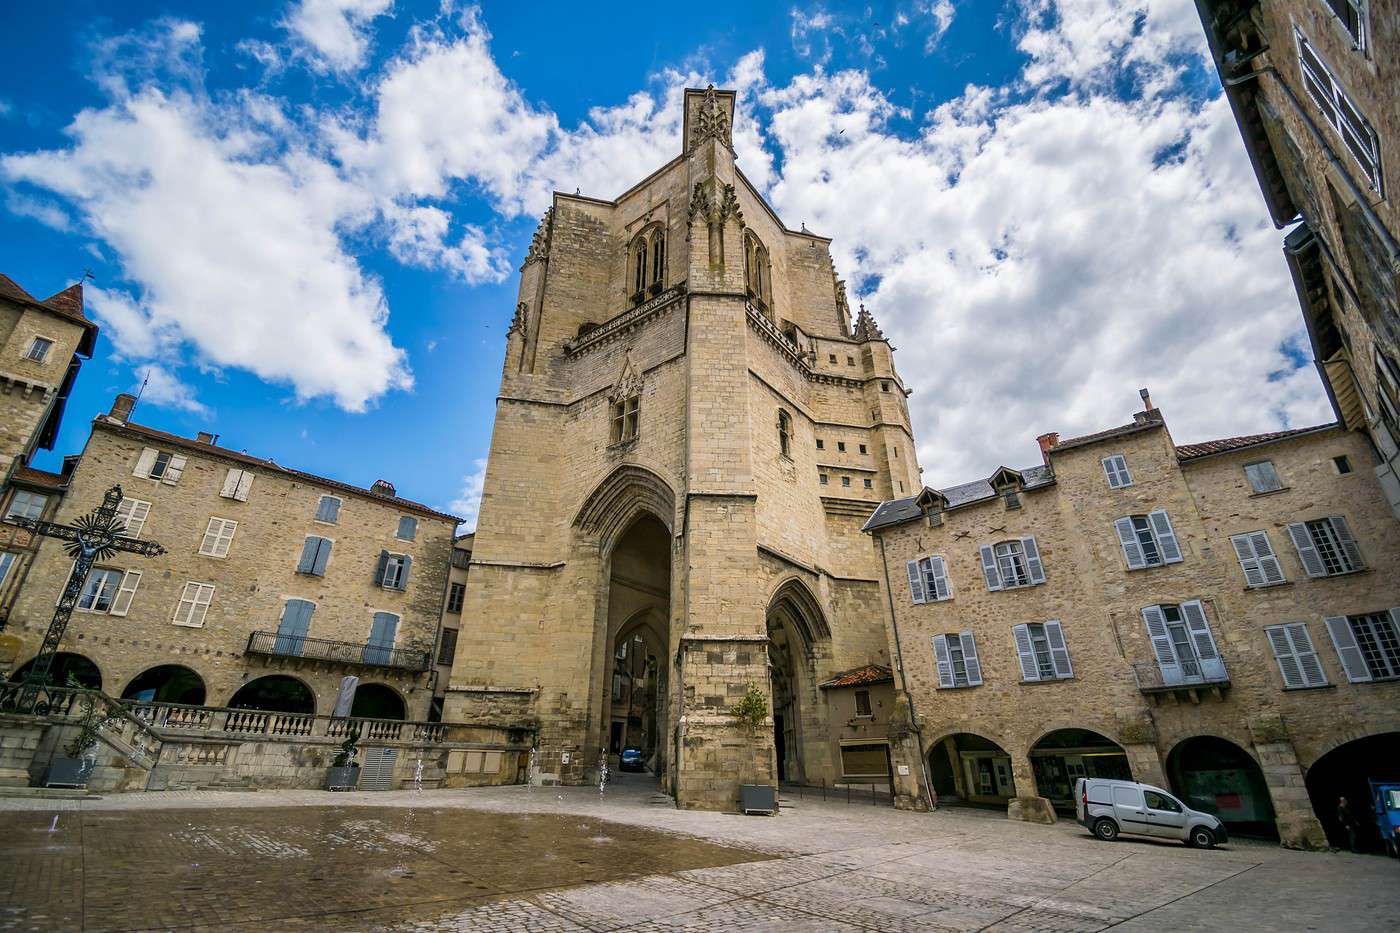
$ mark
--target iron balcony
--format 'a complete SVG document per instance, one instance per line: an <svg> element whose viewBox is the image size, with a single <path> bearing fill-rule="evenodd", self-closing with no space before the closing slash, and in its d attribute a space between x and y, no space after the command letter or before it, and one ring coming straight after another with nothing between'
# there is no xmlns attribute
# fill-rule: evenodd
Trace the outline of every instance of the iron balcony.
<svg viewBox="0 0 1400 933"><path fill-rule="evenodd" d="M286 635L273 632L258 631L250 634L244 654L284 658L298 658L347 665L395 669L417 672L428 671L430 664L430 651L422 649L386 647L368 644Z"/></svg>

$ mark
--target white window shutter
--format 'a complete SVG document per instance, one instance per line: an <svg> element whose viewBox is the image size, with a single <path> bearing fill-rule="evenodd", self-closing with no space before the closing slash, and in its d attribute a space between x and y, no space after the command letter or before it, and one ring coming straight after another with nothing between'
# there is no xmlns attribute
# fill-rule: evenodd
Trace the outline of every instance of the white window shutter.
<svg viewBox="0 0 1400 933"><path fill-rule="evenodd" d="M1102 465L1106 475L1110 488L1117 488L1121 485L1119 481L1114 457L1109 457L1102 460Z"/></svg>
<svg viewBox="0 0 1400 933"><path fill-rule="evenodd" d="M1300 561L1308 577L1322 577L1327 575L1325 567L1312 541L1311 535L1305 523L1297 522L1288 524L1288 531L1298 553Z"/></svg>
<svg viewBox="0 0 1400 933"><path fill-rule="evenodd" d="M1181 610L1192 638L1204 678L1209 681L1223 681L1226 677L1225 667L1219 654L1204 612L1204 607L1198 599L1181 604Z"/></svg>
<svg viewBox="0 0 1400 933"><path fill-rule="evenodd" d="M1043 565L1034 536L1029 536L1021 539L1029 578L1032 584L1042 584L1046 581Z"/></svg>
<svg viewBox="0 0 1400 933"><path fill-rule="evenodd" d="M968 686L982 685L982 678L973 633L969 631L963 631L959 636L964 657L964 661L968 679Z"/></svg>
<svg viewBox="0 0 1400 933"><path fill-rule="evenodd" d="M161 478L161 482L170 485L175 485L179 480L183 472L187 459L181 456L172 456L166 469Z"/></svg>
<svg viewBox="0 0 1400 933"><path fill-rule="evenodd" d="M1267 532L1260 531L1249 535L1254 552L1259 562L1259 567L1264 579L1265 586L1284 582L1285 578L1276 555L1273 551Z"/></svg>
<svg viewBox="0 0 1400 933"><path fill-rule="evenodd" d="M225 498L236 498L238 483L244 472L235 468L231 468L227 471L226 476L220 495Z"/></svg>
<svg viewBox="0 0 1400 933"><path fill-rule="evenodd" d="M1146 563L1141 546L1134 531L1131 518L1125 517L1116 520L1114 524L1129 570L1141 569L1145 567Z"/></svg>
<svg viewBox="0 0 1400 933"><path fill-rule="evenodd" d="M1182 683L1183 678L1182 670L1169 634L1166 627L1165 618L1160 606L1154 605L1142 608L1143 618L1163 680L1163 684L1168 686Z"/></svg>
<svg viewBox="0 0 1400 933"><path fill-rule="evenodd" d="M908 578L912 602L917 605L926 601L922 577L917 560L911 560L906 562Z"/></svg>
<svg viewBox="0 0 1400 933"><path fill-rule="evenodd" d="M143 449L139 456L132 474L139 477L149 477L152 468L159 453L154 449L148 447Z"/></svg>
<svg viewBox="0 0 1400 933"><path fill-rule="evenodd" d="M984 545L979 548L988 591L997 591L1001 589L1002 585L993 547L989 545Z"/></svg>
<svg viewBox="0 0 1400 933"><path fill-rule="evenodd" d="M1322 686L1328 683L1305 623L1291 623L1286 626L1292 645L1294 653L1297 658L1306 686Z"/></svg>
<svg viewBox="0 0 1400 933"><path fill-rule="evenodd" d="M1149 512L1149 519L1165 564L1183 562L1183 555L1166 511L1160 509Z"/></svg>
<svg viewBox="0 0 1400 933"><path fill-rule="evenodd" d="M141 571L130 570L125 572L122 578L120 587L110 607L109 614L116 616L127 616L142 575Z"/></svg>
<svg viewBox="0 0 1400 933"><path fill-rule="evenodd" d="M1306 686L1307 682L1303 674L1288 631L1289 626L1280 625L1266 628L1266 634L1283 678L1285 689L1296 689Z"/></svg>
<svg viewBox="0 0 1400 933"><path fill-rule="evenodd" d="M1231 542L1246 578L1247 587L1258 587L1264 585L1265 579L1253 542L1253 536L1249 534L1231 536Z"/></svg>
<svg viewBox="0 0 1400 933"><path fill-rule="evenodd" d="M1050 649L1052 662L1056 678L1060 679L1073 677L1073 672L1069 655L1061 624L1058 620L1048 620L1045 624L1045 630Z"/></svg>
<svg viewBox="0 0 1400 933"><path fill-rule="evenodd" d="M950 582L947 574L945 559L939 555L929 558L929 564L935 588L935 598L940 601L950 599L952 595Z"/></svg>
<svg viewBox="0 0 1400 933"><path fill-rule="evenodd" d="M1325 617L1326 625L1348 680L1353 683L1368 682L1373 679L1369 668L1358 644L1348 618L1344 616Z"/></svg>
<svg viewBox="0 0 1400 933"><path fill-rule="evenodd" d="M1039 681L1039 672L1026 623L1013 626L1013 639L1018 656L1023 681Z"/></svg>
<svg viewBox="0 0 1400 933"><path fill-rule="evenodd" d="M1365 565L1353 536L1344 517L1339 515L1329 516L1334 532L1353 570L1362 569Z"/></svg>
<svg viewBox="0 0 1400 933"><path fill-rule="evenodd" d="M951 688L955 686L950 656L945 635L934 635L932 641L940 689Z"/></svg>
<svg viewBox="0 0 1400 933"><path fill-rule="evenodd" d="M247 501L251 487L256 476L248 471L242 471L235 494L235 498L240 501Z"/></svg>

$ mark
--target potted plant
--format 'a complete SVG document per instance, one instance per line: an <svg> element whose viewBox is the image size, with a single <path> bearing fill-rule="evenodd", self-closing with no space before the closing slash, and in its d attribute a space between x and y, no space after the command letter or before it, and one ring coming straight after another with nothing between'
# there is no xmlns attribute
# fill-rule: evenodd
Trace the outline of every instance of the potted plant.
<svg viewBox="0 0 1400 933"><path fill-rule="evenodd" d="M355 759L358 752L358 731L351 734L342 742L327 776L326 790L353 790L357 785L360 768Z"/></svg>
<svg viewBox="0 0 1400 933"><path fill-rule="evenodd" d="M768 698L754 683L749 683L743 697L731 708L730 713L752 734L768 721ZM776 815L778 807L776 787L766 784L760 785L740 784L740 811L745 814L755 814Z"/></svg>
<svg viewBox="0 0 1400 933"><path fill-rule="evenodd" d="M45 786L84 787L96 763L96 757L93 753L99 738L99 731L107 719L92 696L88 695L82 699L82 711L77 722L78 731L65 747L63 756L55 756L50 760L45 777Z"/></svg>

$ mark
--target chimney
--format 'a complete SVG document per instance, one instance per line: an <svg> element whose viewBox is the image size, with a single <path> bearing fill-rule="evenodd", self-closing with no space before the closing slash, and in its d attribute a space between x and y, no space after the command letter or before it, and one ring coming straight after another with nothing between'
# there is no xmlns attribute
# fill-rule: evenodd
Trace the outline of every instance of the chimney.
<svg viewBox="0 0 1400 933"><path fill-rule="evenodd" d="M1143 388L1139 390L1139 394L1142 400L1145 411L1151 411L1153 407L1148 388Z"/></svg>
<svg viewBox="0 0 1400 933"><path fill-rule="evenodd" d="M386 480L380 479L374 482L370 488L370 492L375 495L392 498L396 496L396 491L394 485Z"/></svg>
<svg viewBox="0 0 1400 933"><path fill-rule="evenodd" d="M218 439L218 435L202 431L197 433L196 440L197 443L204 444L212 446L216 444Z"/></svg>
<svg viewBox="0 0 1400 933"><path fill-rule="evenodd" d="M116 396L110 410L109 417L124 424L128 421L137 401L136 397L127 393L121 393Z"/></svg>
<svg viewBox="0 0 1400 933"><path fill-rule="evenodd" d="M1148 388L1143 388L1138 391L1143 404L1143 411L1134 414L1134 422L1138 424L1147 424L1154 421L1159 421L1160 417L1154 415L1155 410L1153 406Z"/></svg>
<svg viewBox="0 0 1400 933"><path fill-rule="evenodd" d="M1042 454L1043 462L1048 465L1049 462L1048 457L1049 452L1058 444L1059 436L1057 432L1048 432L1037 437L1037 441L1039 445Z"/></svg>

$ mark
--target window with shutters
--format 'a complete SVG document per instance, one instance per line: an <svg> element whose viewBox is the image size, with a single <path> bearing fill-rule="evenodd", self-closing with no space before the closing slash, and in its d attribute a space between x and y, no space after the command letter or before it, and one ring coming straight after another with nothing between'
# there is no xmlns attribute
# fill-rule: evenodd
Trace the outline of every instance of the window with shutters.
<svg viewBox="0 0 1400 933"><path fill-rule="evenodd" d="M634 440L639 434L639 397L634 395L611 403L611 444L615 445Z"/></svg>
<svg viewBox="0 0 1400 933"><path fill-rule="evenodd" d="M447 604L447 611L453 613L460 613L464 602L465 585L461 583L451 583L449 586L449 592Z"/></svg>
<svg viewBox="0 0 1400 933"><path fill-rule="evenodd" d="M1162 604L1145 607L1142 613L1163 685L1168 686L1228 682L1224 664L1217 650L1203 604L1198 600L1180 604Z"/></svg>
<svg viewBox="0 0 1400 933"><path fill-rule="evenodd" d="M396 532L396 537L401 540L407 540L411 541L416 539L417 519L411 516L401 516L399 520Z"/></svg>
<svg viewBox="0 0 1400 933"><path fill-rule="evenodd" d="M124 529L120 536L134 538L139 537L150 512L151 502L123 497L116 512L116 517L122 521Z"/></svg>
<svg viewBox="0 0 1400 933"><path fill-rule="evenodd" d="M988 590L993 591L1037 585L1045 582L1044 571L1037 544L1033 535L1019 539L1001 542L994 545L984 545L979 548Z"/></svg>
<svg viewBox="0 0 1400 933"><path fill-rule="evenodd" d="M1286 582L1280 563L1273 549L1266 531L1256 531L1230 537L1231 542L1245 576L1247 586L1251 588L1271 586Z"/></svg>
<svg viewBox="0 0 1400 933"><path fill-rule="evenodd" d="M303 549L296 568L296 573L319 576L324 576L332 552L333 540L319 536L307 536L304 541Z"/></svg>
<svg viewBox="0 0 1400 933"><path fill-rule="evenodd" d="M1295 27L1295 37L1304 86L1323 117L1340 138L1361 170L1369 186L1377 192L1381 192L1381 163L1378 138L1370 122L1363 114L1310 42Z"/></svg>
<svg viewBox="0 0 1400 933"><path fill-rule="evenodd" d="M234 521L216 517L211 517L207 526L205 534L199 550L201 555L219 558L225 558L229 552L238 523Z"/></svg>
<svg viewBox="0 0 1400 933"><path fill-rule="evenodd" d="M1327 680L1305 623L1298 622L1266 627L1265 633L1281 673L1285 689L1298 689L1328 685Z"/></svg>
<svg viewBox="0 0 1400 933"><path fill-rule="evenodd" d="M314 521L326 524L336 524L343 501L338 497L323 494L319 499Z"/></svg>
<svg viewBox="0 0 1400 933"><path fill-rule="evenodd" d="M362 657L366 663L386 665L391 662L400 616L390 612L376 611L373 615L372 625Z"/></svg>
<svg viewBox="0 0 1400 933"><path fill-rule="evenodd" d="M35 336L32 341L26 354L25 358L30 361L43 364L47 359L50 351L54 344L54 340L40 336Z"/></svg>
<svg viewBox="0 0 1400 933"><path fill-rule="evenodd" d="M1126 516L1115 521L1115 528L1129 571L1180 562L1184 559L1170 520L1165 510L1156 510L1146 515Z"/></svg>
<svg viewBox="0 0 1400 933"><path fill-rule="evenodd" d="M133 475L158 481L168 485L175 485L182 475L186 462L186 458L169 452L152 448L144 448L141 453L133 470Z"/></svg>
<svg viewBox="0 0 1400 933"><path fill-rule="evenodd" d="M242 469L230 468L227 472L220 494L222 497L239 501L246 501L255 477L253 473Z"/></svg>
<svg viewBox="0 0 1400 933"><path fill-rule="evenodd" d="M274 652L280 655L293 656L300 656L303 652L305 640L308 635L315 604L308 600L293 598L286 600L274 644Z"/></svg>
<svg viewBox="0 0 1400 933"><path fill-rule="evenodd" d="M1327 617L1325 621L1348 680L1353 683L1400 678L1400 608L1393 608L1388 611L1346 616Z"/></svg>
<svg viewBox="0 0 1400 933"><path fill-rule="evenodd" d="M1122 488L1134 485L1126 463L1125 455L1117 454L1103 459L1102 463L1110 488Z"/></svg>
<svg viewBox="0 0 1400 933"><path fill-rule="evenodd" d="M104 568L94 568L90 572L77 601L76 607L79 611L98 613L106 613L110 610L119 588L123 574L120 570Z"/></svg>
<svg viewBox="0 0 1400 933"><path fill-rule="evenodd" d="M379 583L383 588L402 590L406 589L409 574L410 558L406 555L383 552L381 556L380 564Z"/></svg>
<svg viewBox="0 0 1400 933"><path fill-rule="evenodd" d="M460 569L467 569L470 564L470 551L462 548L454 548L451 558L451 566Z"/></svg>
<svg viewBox="0 0 1400 933"><path fill-rule="evenodd" d="M202 628L215 590L214 585L198 582L186 582L172 622L177 625Z"/></svg>
<svg viewBox="0 0 1400 933"><path fill-rule="evenodd" d="M1032 623L1013 626L1013 641L1018 655L1023 681L1032 682L1071 678L1073 674L1066 642L1060 622L1055 619L1042 623Z"/></svg>
<svg viewBox="0 0 1400 933"><path fill-rule="evenodd" d="M952 595L944 557L940 556L928 556L906 562L907 573L912 602L919 603L949 600Z"/></svg>
<svg viewBox="0 0 1400 933"><path fill-rule="evenodd" d="M453 664L458 638L458 629L444 629L442 635L436 662L440 665L449 666Z"/></svg>
<svg viewBox="0 0 1400 933"><path fill-rule="evenodd" d="M1330 516L1322 519L1293 523L1288 526L1290 534L1305 572L1309 577L1325 577L1349 573L1364 569L1364 564L1358 547L1343 516Z"/></svg>
<svg viewBox="0 0 1400 933"><path fill-rule="evenodd" d="M24 490L16 490L11 501L6 513L6 519L17 517L40 520L49 499L48 496Z"/></svg>
<svg viewBox="0 0 1400 933"><path fill-rule="evenodd" d="M973 634L966 631L957 634L939 635L933 636L934 654L940 689L962 688L982 685L981 671Z"/></svg>
<svg viewBox="0 0 1400 933"><path fill-rule="evenodd" d="M1357 51L1367 52L1369 44L1368 3L1364 0L1322 0L1332 12L1340 25L1345 31Z"/></svg>
<svg viewBox="0 0 1400 933"><path fill-rule="evenodd" d="M1244 465L1244 469L1253 494L1258 495L1278 491L1284 488L1273 463L1269 459Z"/></svg>

